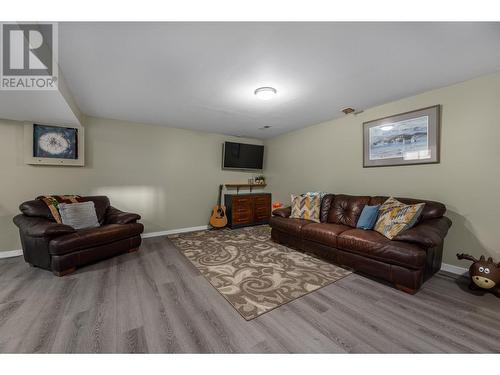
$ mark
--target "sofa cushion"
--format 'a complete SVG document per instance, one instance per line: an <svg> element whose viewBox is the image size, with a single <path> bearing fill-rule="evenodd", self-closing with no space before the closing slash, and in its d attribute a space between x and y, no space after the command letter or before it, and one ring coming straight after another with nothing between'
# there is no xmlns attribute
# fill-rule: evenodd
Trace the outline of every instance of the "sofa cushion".
<svg viewBox="0 0 500 375"><path fill-rule="evenodd" d="M328 222L328 215L334 198L334 194L326 194L322 199L320 213L320 223L324 223Z"/></svg>
<svg viewBox="0 0 500 375"><path fill-rule="evenodd" d="M301 231L304 226L314 223L313 221L303 219L285 218L278 216L274 216L270 218L269 224L272 228L286 233L294 236L299 237Z"/></svg>
<svg viewBox="0 0 500 375"><path fill-rule="evenodd" d="M352 229L351 227L339 224L327 223L314 223L303 227L301 233L302 238L306 240L317 242L331 247L337 247L337 236L344 231Z"/></svg>
<svg viewBox="0 0 500 375"><path fill-rule="evenodd" d="M329 212L328 219L328 223L343 224L355 228L359 217L365 205L370 201L370 197L366 196L335 195Z"/></svg>
<svg viewBox="0 0 500 375"><path fill-rule="evenodd" d="M448 231L452 224L451 220L444 216L440 218L422 221L417 225L397 235L394 239L395 240L415 243L424 248L429 248L439 246L441 245Z"/></svg>
<svg viewBox="0 0 500 375"><path fill-rule="evenodd" d="M420 268L424 265L426 258L426 251L414 244L398 241L390 240L375 231L359 229L352 229L341 233L337 239L337 248L368 257L377 260L388 263L416 269Z"/></svg>
<svg viewBox="0 0 500 375"><path fill-rule="evenodd" d="M49 252L54 255L60 255L83 249L92 247L136 236L141 234L143 230L143 225L138 223L124 225L114 224L104 225L100 227L82 230L55 238L49 242Z"/></svg>

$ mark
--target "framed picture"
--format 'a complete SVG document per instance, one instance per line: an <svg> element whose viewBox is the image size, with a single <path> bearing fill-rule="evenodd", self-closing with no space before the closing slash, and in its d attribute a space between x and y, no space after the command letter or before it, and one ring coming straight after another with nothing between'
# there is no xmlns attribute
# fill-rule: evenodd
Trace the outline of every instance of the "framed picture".
<svg viewBox="0 0 500 375"><path fill-rule="evenodd" d="M363 123L363 167L376 167L439 163L440 105L434 106L395 115Z"/></svg>
<svg viewBox="0 0 500 375"><path fill-rule="evenodd" d="M84 166L84 127L72 127L52 125L25 123L24 128L24 158L26 164L37 165L83 166Z"/></svg>
<svg viewBox="0 0 500 375"><path fill-rule="evenodd" d="M78 129L34 124L33 127L33 157L38 158L78 159Z"/></svg>

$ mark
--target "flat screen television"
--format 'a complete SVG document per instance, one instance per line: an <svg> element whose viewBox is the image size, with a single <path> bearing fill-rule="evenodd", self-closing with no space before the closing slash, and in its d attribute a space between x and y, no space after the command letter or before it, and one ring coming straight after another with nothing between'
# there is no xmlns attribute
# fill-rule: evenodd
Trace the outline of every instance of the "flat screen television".
<svg viewBox="0 0 500 375"><path fill-rule="evenodd" d="M223 169L256 170L261 170L263 167L263 160L264 146L258 145L240 143L230 142L225 142L223 146L223 160L222 167Z"/></svg>

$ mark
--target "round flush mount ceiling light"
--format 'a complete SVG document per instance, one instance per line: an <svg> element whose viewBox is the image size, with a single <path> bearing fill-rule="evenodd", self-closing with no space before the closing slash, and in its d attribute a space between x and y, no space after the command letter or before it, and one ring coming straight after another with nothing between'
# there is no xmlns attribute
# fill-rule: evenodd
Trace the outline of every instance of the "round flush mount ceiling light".
<svg viewBox="0 0 500 375"><path fill-rule="evenodd" d="M277 94L277 90L275 88L271 87L260 87L255 90L254 93L259 99L264 100L268 100L272 98Z"/></svg>

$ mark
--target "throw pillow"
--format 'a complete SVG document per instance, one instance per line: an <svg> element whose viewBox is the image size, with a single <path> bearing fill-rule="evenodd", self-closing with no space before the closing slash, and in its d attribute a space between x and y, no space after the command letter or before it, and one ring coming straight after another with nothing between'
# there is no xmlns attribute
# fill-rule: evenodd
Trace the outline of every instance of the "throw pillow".
<svg viewBox="0 0 500 375"><path fill-rule="evenodd" d="M296 218L310 220L316 222L320 222L320 218L321 196L317 194L315 195L307 195L301 196L291 195L291 209L292 207L290 218Z"/></svg>
<svg viewBox="0 0 500 375"><path fill-rule="evenodd" d="M406 205L391 197L385 201L379 209L379 215L375 225L374 230L392 240L396 235L412 227L417 221L420 216L425 204L426 203L422 203L411 205Z"/></svg>
<svg viewBox="0 0 500 375"><path fill-rule="evenodd" d="M377 220L379 211L380 205L371 206L365 205L359 218L356 227L362 229L369 230L373 229L374 226Z"/></svg>
<svg viewBox="0 0 500 375"><path fill-rule="evenodd" d="M303 193L302 196L307 195L318 195L322 198L321 199L327 194L329 193L323 192L305 192L307 193Z"/></svg>
<svg viewBox="0 0 500 375"><path fill-rule="evenodd" d="M60 215L58 209L58 205L61 203L77 203L82 201L82 197L78 195L53 195L49 196L40 196L35 199L41 200L47 205L54 219L58 223L62 223Z"/></svg>
<svg viewBox="0 0 500 375"><path fill-rule="evenodd" d="M86 202L68 204L64 203L60 203L58 207L61 219L63 224L68 225L76 229L82 229L99 227L98 219L96 213L94 202L90 201Z"/></svg>

